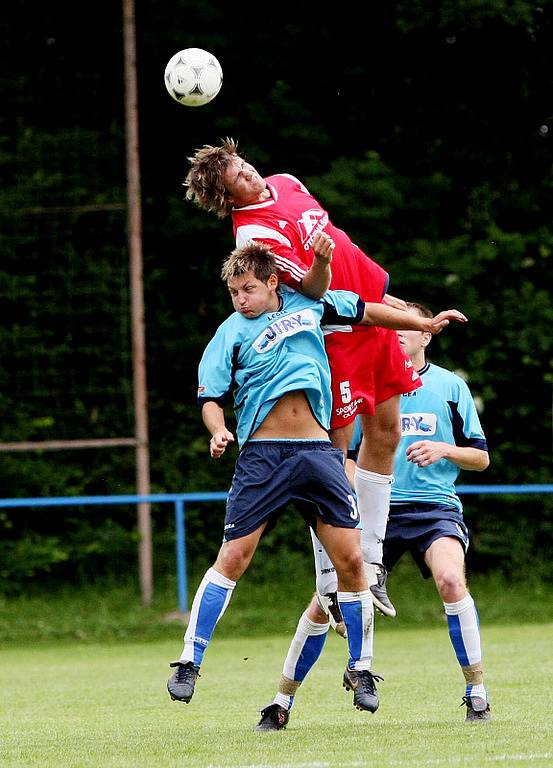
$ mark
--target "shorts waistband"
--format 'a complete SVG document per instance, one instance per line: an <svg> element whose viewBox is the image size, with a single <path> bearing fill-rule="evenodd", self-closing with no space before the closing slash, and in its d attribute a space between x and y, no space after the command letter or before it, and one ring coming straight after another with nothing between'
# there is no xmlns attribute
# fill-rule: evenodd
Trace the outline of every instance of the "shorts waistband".
<svg viewBox="0 0 553 768"><path fill-rule="evenodd" d="M301 438L297 439L278 438L274 439L257 438L250 438L244 446L245 449L249 444L286 445L332 445L330 439L305 439Z"/></svg>

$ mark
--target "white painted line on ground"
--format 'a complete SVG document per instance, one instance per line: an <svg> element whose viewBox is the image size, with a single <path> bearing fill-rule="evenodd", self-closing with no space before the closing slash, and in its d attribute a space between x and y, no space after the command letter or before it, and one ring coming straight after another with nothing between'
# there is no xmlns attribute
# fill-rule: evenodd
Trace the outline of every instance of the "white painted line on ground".
<svg viewBox="0 0 553 768"><path fill-rule="evenodd" d="M225 766L210 764L204 768L335 768L338 764L340 768L366 768L366 761L352 761L340 763L332 762L287 763L255 764ZM390 766L459 765L467 764L474 765L475 757L473 755L465 757L454 756L446 758L432 758L424 760L417 758L406 761L391 760L385 763ZM538 760L553 759L553 752L544 753L510 754L478 756L478 764L489 763L500 763L508 761L529 762Z"/></svg>

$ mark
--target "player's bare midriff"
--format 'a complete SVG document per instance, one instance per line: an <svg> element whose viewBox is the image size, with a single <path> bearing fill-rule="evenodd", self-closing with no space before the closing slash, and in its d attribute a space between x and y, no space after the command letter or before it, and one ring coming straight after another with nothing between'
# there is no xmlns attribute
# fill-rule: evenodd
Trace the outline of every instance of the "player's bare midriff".
<svg viewBox="0 0 553 768"><path fill-rule="evenodd" d="M258 439L328 439L328 434L315 419L303 391L299 390L287 393L277 401L261 425L252 437Z"/></svg>

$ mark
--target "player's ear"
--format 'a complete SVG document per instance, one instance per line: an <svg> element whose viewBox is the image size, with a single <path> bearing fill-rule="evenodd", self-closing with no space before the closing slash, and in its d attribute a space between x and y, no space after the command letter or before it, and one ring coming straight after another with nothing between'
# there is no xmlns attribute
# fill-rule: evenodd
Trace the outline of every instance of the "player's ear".
<svg viewBox="0 0 553 768"><path fill-rule="evenodd" d="M278 277L276 273L272 273L269 277L268 284L267 282L268 287L272 289L276 289L278 286Z"/></svg>

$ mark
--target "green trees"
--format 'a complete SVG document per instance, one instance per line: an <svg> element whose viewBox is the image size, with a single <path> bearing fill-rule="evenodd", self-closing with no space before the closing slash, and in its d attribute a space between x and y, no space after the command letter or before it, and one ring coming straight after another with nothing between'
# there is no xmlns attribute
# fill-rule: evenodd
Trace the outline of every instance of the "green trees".
<svg viewBox="0 0 553 768"><path fill-rule="evenodd" d="M361 24L339 8L314 19L310 9L286 2L272 9L265 25L246 4L239 17L228 7L186 2L148 4L137 9L139 101L143 195L144 267L153 490L160 491L224 490L229 484L234 456L215 463L207 458L207 442L195 404L197 364L204 345L231 307L219 276L221 258L232 248L232 228L183 202L187 156L197 147L231 134L262 173L289 172L301 177L327 206L334 220L391 273L391 294L425 302L434 310L456 306L470 317L467 327L448 329L431 343L431 358L465 373L480 403L493 459L484 481L491 483L549 482L551 465L552 307L550 287L553 226L552 2L427 2L423 0L367 7L368 21ZM7 107L0 129L0 254L0 292L4 313L0 330L1 440L127 435L132 431L132 411L125 213L121 19L112 4L102 4L93 12L62 4L51 14L33 12L34 25L22 24L33 4L24 1L10 8L6 41L8 56L0 74ZM132 560L134 511L91 514L85 525L78 515L61 512L49 518L18 512L0 516L0 557L14 565L5 577L22 580L43 573L86 573L112 567L114 550ZM59 495L132 492L135 486L132 450L0 455L2 496ZM465 503L473 538L473 567L521 567L538 557L551 577L545 554L553 541L552 497L472 498ZM182 107L167 97L161 78L167 59L187 44L214 50L224 69L223 90L211 104L196 110ZM190 556L207 556L217 545L221 509L189 510ZM158 550L172 545L170 510L155 513L154 528ZM95 32L89 44L74 32L84 22ZM304 540L291 519L281 536ZM461 482L484 480L466 474Z"/></svg>

